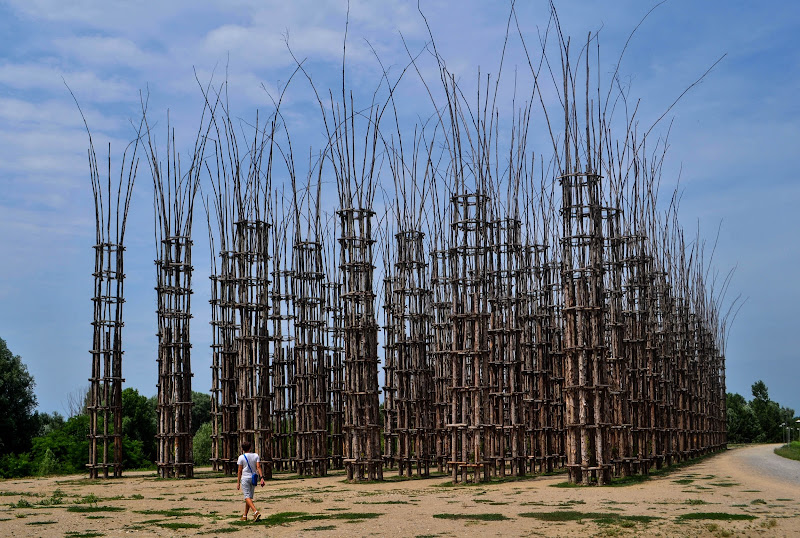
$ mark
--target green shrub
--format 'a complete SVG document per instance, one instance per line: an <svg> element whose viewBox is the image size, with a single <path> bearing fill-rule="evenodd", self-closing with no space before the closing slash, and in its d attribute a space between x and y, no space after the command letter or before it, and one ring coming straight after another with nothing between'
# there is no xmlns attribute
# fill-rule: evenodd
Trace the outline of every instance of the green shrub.
<svg viewBox="0 0 800 538"><path fill-rule="evenodd" d="M38 476L47 476L55 474L59 471L59 463L53 452L50 448L47 448L44 455L38 465Z"/></svg>
<svg viewBox="0 0 800 538"><path fill-rule="evenodd" d="M31 454L38 471L50 452L55 461L59 462L57 472L64 473L82 472L88 459L89 443L87 436L89 428L89 417L85 415L78 415L67 420L62 428L52 430L45 435L33 439L33 447Z"/></svg>
<svg viewBox="0 0 800 538"><path fill-rule="evenodd" d="M131 439L127 437L123 437L123 469L137 469L153 467L153 463L146 455L143 441Z"/></svg>
<svg viewBox="0 0 800 538"><path fill-rule="evenodd" d="M33 471L33 462L32 462L29 454L25 453L21 454L6 454L0 457L0 478L17 478L30 475Z"/></svg>
<svg viewBox="0 0 800 538"><path fill-rule="evenodd" d="M196 465L204 465L208 464L211 457L211 442L212 426L211 422L207 422L202 425L199 428L193 439L193 445L194 461Z"/></svg>

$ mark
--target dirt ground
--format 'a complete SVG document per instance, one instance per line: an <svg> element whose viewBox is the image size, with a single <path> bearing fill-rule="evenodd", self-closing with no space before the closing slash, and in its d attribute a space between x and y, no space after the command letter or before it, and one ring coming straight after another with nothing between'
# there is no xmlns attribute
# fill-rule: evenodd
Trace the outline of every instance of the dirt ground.
<svg viewBox="0 0 800 538"><path fill-rule="evenodd" d="M168 536L196 534L250 536L460 536L478 534L490 536L800 536L800 462L785 460L773 454L774 444L733 449L640 483L616 487L563 487L566 478L564 474L491 484L450 486L448 477L400 481L389 471L385 483L347 484L340 472L324 478L299 479L295 474L283 474L256 491L256 504L265 516L259 523L238 521L244 504L233 478L220 476L209 469L198 469L194 480L161 480L152 473L130 473L118 480L89 480L80 476L0 481L0 536L115 536L125 534Z"/></svg>

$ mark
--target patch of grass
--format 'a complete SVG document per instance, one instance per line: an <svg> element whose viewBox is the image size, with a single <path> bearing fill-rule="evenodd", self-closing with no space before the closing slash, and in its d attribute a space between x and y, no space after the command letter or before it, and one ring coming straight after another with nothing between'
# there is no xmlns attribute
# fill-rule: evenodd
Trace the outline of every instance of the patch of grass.
<svg viewBox="0 0 800 538"><path fill-rule="evenodd" d="M225 533L229 533L238 532L243 529L236 527L230 526L232 527L227 527L217 528L207 531L200 532L197 534L207 535L205 534L212 535L216 535Z"/></svg>
<svg viewBox="0 0 800 538"><path fill-rule="evenodd" d="M87 479L81 478L79 479L73 479L59 480L56 482L57 484L86 486L89 485L103 485L105 480L95 479Z"/></svg>
<svg viewBox="0 0 800 538"><path fill-rule="evenodd" d="M613 478L611 482L608 486L613 487L621 487L638 484L649 480L651 475L630 475L625 477Z"/></svg>
<svg viewBox="0 0 800 538"><path fill-rule="evenodd" d="M759 499L761 498L751 501L751 504L762 504L766 505L768 503L763 499Z"/></svg>
<svg viewBox="0 0 800 538"><path fill-rule="evenodd" d="M419 480L423 480L446 477L451 475L448 473L432 472L427 476L402 476L398 475L392 476L384 476L383 482L399 482ZM381 481L357 481L358 484L365 483L381 483Z"/></svg>
<svg viewBox="0 0 800 538"><path fill-rule="evenodd" d="M69 506L67 509L68 512L86 513L99 512L115 512L124 511L124 508L120 507L112 506L83 506L78 505L74 506Z"/></svg>
<svg viewBox="0 0 800 538"><path fill-rule="evenodd" d="M778 525L777 524L777 520L772 518L769 518L761 522L761 527L768 528L773 528Z"/></svg>
<svg viewBox="0 0 800 538"><path fill-rule="evenodd" d="M490 484L497 484L521 481L529 481L535 479L538 475L527 475L523 476L515 476L493 477L488 481L468 482L459 482L455 483L451 481L438 484L433 484L433 487L484 487Z"/></svg>
<svg viewBox="0 0 800 538"><path fill-rule="evenodd" d="M378 517L385 514L377 513L343 512L331 514L311 514L304 512L280 512L264 517L259 521L250 524L270 526L286 525L290 523L318 520L336 520L359 521ZM230 523L233 525L243 525L248 524L248 522L237 520Z"/></svg>
<svg viewBox="0 0 800 538"><path fill-rule="evenodd" d="M11 504L12 507L17 508L30 508L34 506L30 502L25 499L21 499L15 504Z"/></svg>
<svg viewBox="0 0 800 538"><path fill-rule="evenodd" d="M684 504L691 505L704 505L711 504L706 501L701 499L690 499L684 502Z"/></svg>
<svg viewBox="0 0 800 538"><path fill-rule="evenodd" d="M62 504L64 498L66 494L60 489L55 489L57 490L53 491L50 497L37 502L36 504L42 506L54 506Z"/></svg>
<svg viewBox="0 0 800 538"><path fill-rule="evenodd" d="M554 476L568 473L568 469L564 468L560 468L562 469L556 469L552 471L543 473L537 476Z"/></svg>
<svg viewBox="0 0 800 538"><path fill-rule="evenodd" d="M284 499L288 498L292 498L301 496L301 494L299 493L287 493L289 494L277 495L273 495L264 499L264 502L272 502L276 500Z"/></svg>
<svg viewBox="0 0 800 538"><path fill-rule="evenodd" d="M433 517L437 519L456 520L492 521L500 521L511 519L499 513L475 514L448 514L434 514Z"/></svg>
<svg viewBox="0 0 800 538"><path fill-rule="evenodd" d="M304 531L321 531L332 530L336 529L336 525L325 525L321 526L317 526L304 529Z"/></svg>
<svg viewBox="0 0 800 538"><path fill-rule="evenodd" d="M686 478L686 479L673 480L674 483L682 485L686 485L690 484L694 482L694 479L690 479Z"/></svg>
<svg viewBox="0 0 800 538"><path fill-rule="evenodd" d="M624 515L613 513L584 512L565 510L552 512L536 512L520 513L519 517L533 518L550 522L560 522L590 520L598 523L611 524L634 523L649 523L659 518L651 516Z"/></svg>
<svg viewBox="0 0 800 538"><path fill-rule="evenodd" d="M50 521L51 520L44 520L42 521L32 521L25 524L28 525L32 525L30 526L41 525L48 525L55 524L58 522L54 520Z"/></svg>
<svg viewBox="0 0 800 538"><path fill-rule="evenodd" d="M168 517L185 517L190 516L205 517L209 516L209 514L197 512L189 512L187 508L172 508L174 509L156 510L151 509L134 511L134 513L149 515L158 515Z"/></svg>
<svg viewBox="0 0 800 538"><path fill-rule="evenodd" d="M612 514L607 514L607 515L593 519L597 523L612 524L619 524L623 526L630 527L632 523L642 523L646 524L660 518L653 516L630 515Z"/></svg>
<svg viewBox="0 0 800 538"><path fill-rule="evenodd" d="M731 487L740 485L739 483L731 482L711 482L710 485L718 487Z"/></svg>
<svg viewBox="0 0 800 538"><path fill-rule="evenodd" d="M752 520L756 519L756 516L741 514L736 514L721 512L694 512L692 513L682 514L677 517L677 521L694 520L712 520L725 521L748 520Z"/></svg>
<svg viewBox="0 0 800 538"><path fill-rule="evenodd" d="M475 499L474 502L476 503L480 503L493 506L506 505L511 504L508 502L493 501L489 499Z"/></svg>
<svg viewBox="0 0 800 538"><path fill-rule="evenodd" d="M65 533L64 537L75 538L93 538L105 536L103 533L95 532L85 532L71 531Z"/></svg>
<svg viewBox="0 0 800 538"><path fill-rule="evenodd" d="M98 515L89 515L91 516L86 516L86 519L103 519L108 518L108 516Z"/></svg>
<svg viewBox="0 0 800 538"><path fill-rule="evenodd" d="M778 498L775 500L785 502L792 502L793 500L794 499L786 498Z"/></svg>
<svg viewBox="0 0 800 538"><path fill-rule="evenodd" d="M789 445L784 445L774 450L774 453L782 457L789 459L800 461L800 444L794 442Z"/></svg>
<svg viewBox="0 0 800 538"><path fill-rule="evenodd" d="M165 523L157 523L156 525L163 528L171 529L175 530L176 529L197 529L202 527L202 524L197 524L182 522L169 522Z"/></svg>
<svg viewBox="0 0 800 538"><path fill-rule="evenodd" d="M101 499L93 493L91 493L73 501L76 504L95 504L100 503Z"/></svg>
<svg viewBox="0 0 800 538"><path fill-rule="evenodd" d="M144 499L144 496L140 494L135 494L128 497L132 500L140 500Z"/></svg>
<svg viewBox="0 0 800 538"><path fill-rule="evenodd" d="M407 501L397 500L389 500L387 501L360 501L354 502L354 504L377 505L390 505L411 504ZM481 502L480 500L475 502ZM332 509L327 509L330 510Z"/></svg>
<svg viewBox="0 0 800 538"><path fill-rule="evenodd" d="M330 519L349 520L354 520L373 519L385 514L379 513L374 513L342 512L344 513L330 514L331 515L324 514L322 515Z"/></svg>

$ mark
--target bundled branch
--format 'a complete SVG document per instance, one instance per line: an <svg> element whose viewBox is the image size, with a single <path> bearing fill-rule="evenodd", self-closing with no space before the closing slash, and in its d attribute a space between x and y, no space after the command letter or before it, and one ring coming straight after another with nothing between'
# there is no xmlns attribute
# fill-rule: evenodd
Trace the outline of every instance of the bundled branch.
<svg viewBox="0 0 800 538"><path fill-rule="evenodd" d="M109 143L106 181L102 180L91 133L84 117L84 121L89 139L88 157L95 212L95 263L93 275L93 341L91 350L92 362L87 411L89 415L89 456L87 466L90 478L122 477L122 365L123 353L122 340L124 293L124 241L128 214L139 162L137 156L140 140L141 124L136 137L123 152L118 179L112 183L111 149Z"/></svg>
<svg viewBox="0 0 800 538"><path fill-rule="evenodd" d="M206 109L204 109L188 168L184 168L175 145L175 135L167 120L166 164L161 161L144 108L143 120L147 126L149 163L154 187L154 202L157 280L158 354L157 412L158 468L160 477L192 477L194 465L191 415L192 403L191 380L192 376L190 328L192 284L192 228L194 203L203 171L203 159L207 138Z"/></svg>

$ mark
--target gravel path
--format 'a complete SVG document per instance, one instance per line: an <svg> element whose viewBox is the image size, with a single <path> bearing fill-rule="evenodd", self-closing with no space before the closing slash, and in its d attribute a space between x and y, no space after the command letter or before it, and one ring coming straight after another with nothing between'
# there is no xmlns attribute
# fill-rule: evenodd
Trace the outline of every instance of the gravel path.
<svg viewBox="0 0 800 538"><path fill-rule="evenodd" d="M728 456L731 465L741 466L741 470L757 477L767 478L800 487L800 461L792 460L779 456L773 452L781 444L772 444L770 445L761 445L729 451Z"/></svg>

